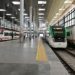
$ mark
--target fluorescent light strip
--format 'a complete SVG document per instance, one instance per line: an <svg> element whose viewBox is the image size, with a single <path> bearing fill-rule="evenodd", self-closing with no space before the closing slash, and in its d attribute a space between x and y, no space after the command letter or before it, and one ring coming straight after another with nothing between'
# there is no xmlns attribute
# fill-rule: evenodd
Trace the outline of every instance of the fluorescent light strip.
<svg viewBox="0 0 75 75"><path fill-rule="evenodd" d="M17 17L11 17L13 19Z"/></svg>
<svg viewBox="0 0 75 75"><path fill-rule="evenodd" d="M63 3L67 4L65 3L72 3L72 1L70 0L67 0Z"/></svg>
<svg viewBox="0 0 75 75"><path fill-rule="evenodd" d="M38 4L46 4L48 2L46 1L38 1Z"/></svg>
<svg viewBox="0 0 75 75"><path fill-rule="evenodd" d="M60 11L64 10L66 10L61 8L59 9Z"/></svg>
<svg viewBox="0 0 75 75"><path fill-rule="evenodd" d="M44 13L40 13L37 15L44 15Z"/></svg>
<svg viewBox="0 0 75 75"><path fill-rule="evenodd" d="M25 13L24 16L25 14L25 16L29 14Z"/></svg>
<svg viewBox="0 0 75 75"><path fill-rule="evenodd" d="M20 1L13 1L11 2L15 5L20 5Z"/></svg>
<svg viewBox="0 0 75 75"><path fill-rule="evenodd" d="M61 15L58 13L56 13L56 16Z"/></svg>
<svg viewBox="0 0 75 75"><path fill-rule="evenodd" d="M43 18L45 17L39 17L39 19Z"/></svg>
<svg viewBox="0 0 75 75"><path fill-rule="evenodd" d="M6 14L7 16L11 16L13 14Z"/></svg>
<svg viewBox="0 0 75 75"><path fill-rule="evenodd" d="M44 8L40 8L37 10L41 11L45 11L45 9Z"/></svg>
<svg viewBox="0 0 75 75"><path fill-rule="evenodd" d="M24 17L28 19L30 17Z"/></svg>
<svg viewBox="0 0 75 75"><path fill-rule="evenodd" d="M7 11L4 9L0 9L0 11Z"/></svg>

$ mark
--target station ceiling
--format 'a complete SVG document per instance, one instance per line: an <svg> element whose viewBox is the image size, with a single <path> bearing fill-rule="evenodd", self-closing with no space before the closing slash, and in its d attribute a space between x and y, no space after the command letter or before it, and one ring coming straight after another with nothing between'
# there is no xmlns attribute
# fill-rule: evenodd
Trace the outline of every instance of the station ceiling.
<svg viewBox="0 0 75 75"><path fill-rule="evenodd" d="M7 18L8 20L11 20L10 17L5 15L6 13L11 13L12 14L12 16L14 16L19 19L19 15L20 13L18 9L20 9L20 5L14 5L14 4L12 4L12 1L20 1L20 0L0 0L0 9L5 9L6 11L5 12L2 12L0 11L0 17L3 17L4 14L6 19ZM47 4L46 5L38 5L38 1L40 1L40 0L32 0L33 9L35 7L37 9L35 10L37 12L37 14L40 13L38 11L39 8L46 8L47 9L49 7L49 9L53 0L45 0L45 1L47 1ZM24 0L24 8L25 8L25 13L27 13L29 15L29 9L31 4L31 0ZM44 17L46 18L46 14L47 14L48 10L45 10L43 13L45 13ZM44 0L41 0L41 1L44 1ZM42 12L41 13L42 13Z"/></svg>
<svg viewBox="0 0 75 75"><path fill-rule="evenodd" d="M35 20L37 17L37 20L39 16L38 13L44 13L44 15L40 15L40 17L44 17L44 19L49 21L53 18L55 14L58 10L63 4L65 0L24 0L24 5L25 13L27 13L29 17L30 13L30 7L32 4L33 10L33 15L31 16L35 16ZM3 12L0 11L0 17L4 17L2 16L5 15L5 18L9 20L13 20L11 18L11 16L8 16L5 14L9 13L13 14L11 15L17 18L19 21L20 11L17 9L20 9L20 5L15 5L11 2L14 1L21 1L19 0L0 0L0 9L4 9L7 11ZM38 4L38 1L45 1L48 3L44 4ZM43 11L38 11L39 8L44 8L47 10ZM74 4L75 4L75 0L74 0ZM57 5L58 5L58 6L57 7ZM35 13L35 14L34 15L34 13Z"/></svg>

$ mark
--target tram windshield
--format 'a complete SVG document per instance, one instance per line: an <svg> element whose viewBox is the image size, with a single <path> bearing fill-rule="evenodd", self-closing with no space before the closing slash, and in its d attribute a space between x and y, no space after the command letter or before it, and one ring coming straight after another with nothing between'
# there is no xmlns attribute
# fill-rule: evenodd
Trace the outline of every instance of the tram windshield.
<svg viewBox="0 0 75 75"><path fill-rule="evenodd" d="M65 37L65 28L63 27L53 27L52 29L54 37L55 36Z"/></svg>
<svg viewBox="0 0 75 75"><path fill-rule="evenodd" d="M53 35L54 39L58 40L56 41L60 41L64 40L65 36L65 28L63 27L53 27L52 30Z"/></svg>

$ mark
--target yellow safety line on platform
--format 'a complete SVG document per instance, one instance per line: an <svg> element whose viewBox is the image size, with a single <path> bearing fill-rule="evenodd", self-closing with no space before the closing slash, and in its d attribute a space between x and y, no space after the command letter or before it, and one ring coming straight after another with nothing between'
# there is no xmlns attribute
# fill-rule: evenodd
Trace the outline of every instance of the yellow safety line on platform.
<svg viewBox="0 0 75 75"><path fill-rule="evenodd" d="M38 42L37 52L36 59L38 61L44 61L44 62L48 61L47 54L46 56L45 48L41 39L39 39Z"/></svg>

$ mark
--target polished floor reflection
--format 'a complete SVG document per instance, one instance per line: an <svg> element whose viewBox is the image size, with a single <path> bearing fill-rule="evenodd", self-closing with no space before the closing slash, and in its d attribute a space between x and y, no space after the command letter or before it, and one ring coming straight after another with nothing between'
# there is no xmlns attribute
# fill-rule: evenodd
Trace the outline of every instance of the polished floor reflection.
<svg viewBox="0 0 75 75"><path fill-rule="evenodd" d="M8 41L4 42L0 42L0 75L61 75L59 74L64 75L69 75L66 70L60 62L59 60L53 52L50 47L41 40L38 40L41 38L37 38L29 40L29 39L30 38L26 39L22 42L20 44L19 40ZM62 68L62 72L61 70Z"/></svg>

